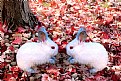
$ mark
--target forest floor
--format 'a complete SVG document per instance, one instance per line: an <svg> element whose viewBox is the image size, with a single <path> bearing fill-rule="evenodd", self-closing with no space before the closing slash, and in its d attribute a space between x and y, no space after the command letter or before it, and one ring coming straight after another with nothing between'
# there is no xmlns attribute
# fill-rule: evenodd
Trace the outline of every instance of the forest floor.
<svg viewBox="0 0 121 81"><path fill-rule="evenodd" d="M36 42L37 40L37 32L38 26L36 26L33 30L29 27L17 27L16 31L11 30L7 30L7 25L5 24L0 23L0 43L1 41L0 48L1 51L0 56L0 80L7 81L121 81L121 4L120 0L116 2L102 2L99 0L96 2L87 2L84 0L82 2L79 0L66 0L58 1L60 0L55 1L41 2L42 1L38 2L31 1L30 6L32 11L38 19L39 21L44 23L50 37L55 42L59 45L59 51L58 55L55 56L57 60L55 64L45 64L38 66L39 73L32 74L28 74L24 71L20 70L16 63L16 55L17 51L21 45L28 41L31 41ZM88 36L89 36L90 40L86 40L89 41L99 42L104 45L106 49L108 52L109 57L109 61L108 65L104 70L100 71L95 74L90 74L86 65L76 64L70 64L67 60L69 56L66 53L65 48L66 44L72 40L74 38L77 31L82 25L86 28Z"/></svg>

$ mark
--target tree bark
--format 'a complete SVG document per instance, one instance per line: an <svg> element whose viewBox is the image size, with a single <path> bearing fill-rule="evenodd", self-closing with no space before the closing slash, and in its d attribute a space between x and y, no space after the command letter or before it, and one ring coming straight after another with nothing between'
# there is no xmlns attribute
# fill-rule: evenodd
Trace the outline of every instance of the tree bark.
<svg viewBox="0 0 121 81"><path fill-rule="evenodd" d="M0 8L1 12L0 13L1 20L4 24L6 22L9 30L10 29L16 29L17 26L25 26L26 25L30 27L34 28L34 27L37 23L38 22L37 18L33 15L29 7L28 1L26 0L1 0L0 3Z"/></svg>
<svg viewBox="0 0 121 81"><path fill-rule="evenodd" d="M0 0L0 22L2 18L2 14L3 4L3 0Z"/></svg>

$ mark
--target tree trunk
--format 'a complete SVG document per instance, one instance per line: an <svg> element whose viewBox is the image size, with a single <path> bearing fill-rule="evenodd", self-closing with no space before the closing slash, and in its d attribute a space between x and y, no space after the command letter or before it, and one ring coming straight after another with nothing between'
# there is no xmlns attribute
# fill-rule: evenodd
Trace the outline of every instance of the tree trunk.
<svg viewBox="0 0 121 81"><path fill-rule="evenodd" d="M3 4L3 0L0 0L0 22L2 18L2 14Z"/></svg>
<svg viewBox="0 0 121 81"><path fill-rule="evenodd" d="M37 23L38 22L37 19L32 13L29 7L28 1L26 0L0 0L0 8L1 12L0 13L1 20L4 24L6 22L8 27L8 31L10 29L16 29L17 26L25 26L26 25L30 27L34 28L34 27Z"/></svg>

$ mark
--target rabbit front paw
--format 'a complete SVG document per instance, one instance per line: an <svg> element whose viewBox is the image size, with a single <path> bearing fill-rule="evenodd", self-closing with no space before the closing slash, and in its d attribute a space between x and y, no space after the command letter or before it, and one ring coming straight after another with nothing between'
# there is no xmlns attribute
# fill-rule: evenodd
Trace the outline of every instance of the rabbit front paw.
<svg viewBox="0 0 121 81"><path fill-rule="evenodd" d="M37 73L37 71L33 70L35 69L30 68L29 67L26 71L30 73Z"/></svg>
<svg viewBox="0 0 121 81"><path fill-rule="evenodd" d="M94 68L93 68L88 71L92 74L94 74L98 71Z"/></svg>
<svg viewBox="0 0 121 81"><path fill-rule="evenodd" d="M76 63L75 62L75 59L73 57L69 57L68 61L72 64Z"/></svg>
<svg viewBox="0 0 121 81"><path fill-rule="evenodd" d="M49 60L50 63L53 64L55 63L56 58L55 57L51 57Z"/></svg>

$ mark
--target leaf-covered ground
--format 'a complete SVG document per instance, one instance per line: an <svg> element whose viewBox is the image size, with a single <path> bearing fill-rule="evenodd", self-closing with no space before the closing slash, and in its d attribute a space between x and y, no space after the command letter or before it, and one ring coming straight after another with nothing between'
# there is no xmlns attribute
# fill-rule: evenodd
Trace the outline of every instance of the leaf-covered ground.
<svg viewBox="0 0 121 81"><path fill-rule="evenodd" d="M59 52L57 56L56 64L45 64L38 66L39 73L33 74L28 74L19 69L19 68L16 63L16 55L17 51L21 45L28 41L31 41L36 42L37 40L37 33L38 26L36 26L33 30L29 27L19 27L15 30L17 31L7 30L8 25L0 23L0 51L1 49L0 56L0 80L7 81L121 81L121 2L120 0L116 0L115 2L112 0L107 1L109 2L105 2L98 0L95 1L97 2L82 0L47 0L43 1L39 0L37 1L30 1L30 6L33 13L37 16L38 20L44 23L49 34L49 35L52 39L54 41L59 45ZM87 28L88 37L87 41L90 41L99 42L104 45L108 52L109 58L109 62L107 67L103 70L94 74L90 74L86 65L76 64L70 64L67 60L68 56L65 51L65 47L67 43L73 39L77 31L80 27L81 26L85 26L86 30Z"/></svg>

